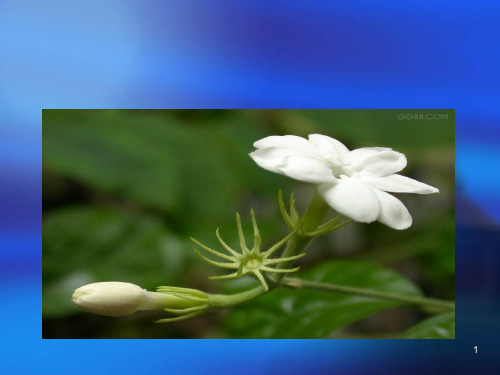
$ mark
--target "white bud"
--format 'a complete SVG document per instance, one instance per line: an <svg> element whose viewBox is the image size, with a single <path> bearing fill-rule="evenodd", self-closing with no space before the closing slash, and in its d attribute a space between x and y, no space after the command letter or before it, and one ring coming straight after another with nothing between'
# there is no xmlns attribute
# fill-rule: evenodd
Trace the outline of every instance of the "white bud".
<svg viewBox="0 0 500 375"><path fill-rule="evenodd" d="M100 315L109 316L123 316L128 315L142 309L155 308L150 304L149 292L134 284L122 282L101 282L85 285L75 290L72 297L73 302L83 309L89 312Z"/></svg>
<svg viewBox="0 0 500 375"><path fill-rule="evenodd" d="M95 314L115 317L129 315L139 310L174 309L190 309L197 307L201 310L208 307L208 296L206 293L192 289L172 287L159 287L157 292L151 292L131 283L119 282L100 282L86 285L75 290L72 297L73 302L84 310Z"/></svg>

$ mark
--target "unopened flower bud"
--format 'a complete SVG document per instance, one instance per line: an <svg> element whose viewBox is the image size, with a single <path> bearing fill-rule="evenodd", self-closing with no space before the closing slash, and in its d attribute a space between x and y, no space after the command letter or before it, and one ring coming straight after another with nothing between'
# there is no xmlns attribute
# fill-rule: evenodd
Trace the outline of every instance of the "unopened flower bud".
<svg viewBox="0 0 500 375"><path fill-rule="evenodd" d="M150 310L170 308L185 308L192 307L195 303L187 297L166 293L162 293L150 292L134 284L122 282L101 282L85 285L75 290L72 297L73 302L83 309L89 312L100 315L109 316L122 316L129 315L140 310Z"/></svg>

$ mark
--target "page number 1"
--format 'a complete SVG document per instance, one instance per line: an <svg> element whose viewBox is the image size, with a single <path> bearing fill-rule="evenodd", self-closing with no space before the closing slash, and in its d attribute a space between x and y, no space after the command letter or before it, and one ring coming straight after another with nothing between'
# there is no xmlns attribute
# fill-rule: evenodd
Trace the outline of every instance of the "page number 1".
<svg viewBox="0 0 500 375"><path fill-rule="evenodd" d="M476 355L477 353L477 348L479 347L475 346L474 347L474 351Z"/></svg>

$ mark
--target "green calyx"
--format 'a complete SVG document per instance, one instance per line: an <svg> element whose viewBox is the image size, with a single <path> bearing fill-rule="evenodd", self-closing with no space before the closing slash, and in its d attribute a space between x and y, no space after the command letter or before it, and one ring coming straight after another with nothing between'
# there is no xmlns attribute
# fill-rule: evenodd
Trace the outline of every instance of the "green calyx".
<svg viewBox="0 0 500 375"><path fill-rule="evenodd" d="M285 273L296 272L300 268L284 269L274 268L273 266L283 262L293 261L300 258L306 254L301 254L289 257L279 258L271 257L296 233L297 229L294 230L289 234L274 245L265 251L260 250L262 241L256 221L254 211L251 209L251 214L254 236L254 243L251 249L247 247L242 228L240 215L236 212L236 219L240 242L241 252L235 251L224 242L219 233L219 229L216 230L216 236L218 240L227 253L223 253L210 248L193 238L190 239L202 249L217 256L226 262L220 262L212 260L204 256L200 251L195 248L195 252L206 262L215 266L234 270L236 271L227 275L210 277L210 279L228 279L241 277L248 274L253 274L261 283L265 291L269 291L269 287L266 281L265 274L278 272Z"/></svg>
<svg viewBox="0 0 500 375"><path fill-rule="evenodd" d="M163 286L157 287L157 293L167 295L176 299L176 303L170 303L168 308L164 308L165 311L178 316L171 318L160 319L155 322L159 323L168 323L187 319L198 316L206 312L210 308L209 295L199 290L186 288Z"/></svg>
<svg viewBox="0 0 500 375"><path fill-rule="evenodd" d="M278 197L280 211L285 222L291 231L296 231L298 236L312 238L320 236L339 229L349 223L352 219L342 220L342 215L339 215L321 225L317 225L316 218L309 219L308 214L313 213L313 216L318 215L320 222L329 210L329 208L318 193L316 192L310 207L314 209L309 209L303 218L298 212L295 207L295 200L293 192L290 196L289 205L289 211L286 209L281 189L279 190ZM308 225L312 221L312 225Z"/></svg>

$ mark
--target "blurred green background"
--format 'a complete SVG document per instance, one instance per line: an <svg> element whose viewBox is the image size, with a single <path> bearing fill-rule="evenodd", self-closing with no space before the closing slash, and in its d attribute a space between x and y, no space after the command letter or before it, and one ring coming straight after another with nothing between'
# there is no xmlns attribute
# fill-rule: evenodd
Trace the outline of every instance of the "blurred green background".
<svg viewBox="0 0 500 375"><path fill-rule="evenodd" d="M78 286L97 281L129 281L151 290L160 285L183 286L214 292L226 291L254 281L243 278L233 285L220 281L209 281L207 277L221 272L197 258L192 250L189 235L216 248L214 232L218 226L229 245L237 243L234 211L242 213L246 231L250 238L249 211L254 208L265 243L270 245L287 233L277 206L277 192L281 187L286 195L295 191L299 208L304 209L313 195L313 186L262 170L247 156L253 149L253 142L269 135L321 133L339 139L350 148L373 146L390 147L406 154L409 162L404 174L439 188L442 193L427 196L398 194L414 218L414 225L406 231L396 231L378 223L367 225L352 223L335 233L315 240L299 263L307 274L326 261L339 260L331 269L332 277L340 278L339 264L349 265L353 261L363 261L361 268L342 281L348 284L371 285L378 280L392 279L395 290L420 293L438 298L454 299L454 111L448 110L43 110L43 338L204 338L281 337L283 333L267 331L262 323L287 325L264 299L228 311L219 311L179 323L159 325L151 321L166 316L161 312L142 312L123 318L102 317L83 312L71 303L71 294ZM428 316L423 311L387 304L372 307L356 317L347 310L348 320L321 326L323 317L317 316L317 337L346 338L393 338ZM433 119L401 119L400 114L439 114ZM276 291L265 297L269 299L288 298ZM302 310L296 313L307 314L307 298L304 294ZM329 299L328 295L318 294L317 299ZM262 329L248 331L256 325Z"/></svg>

